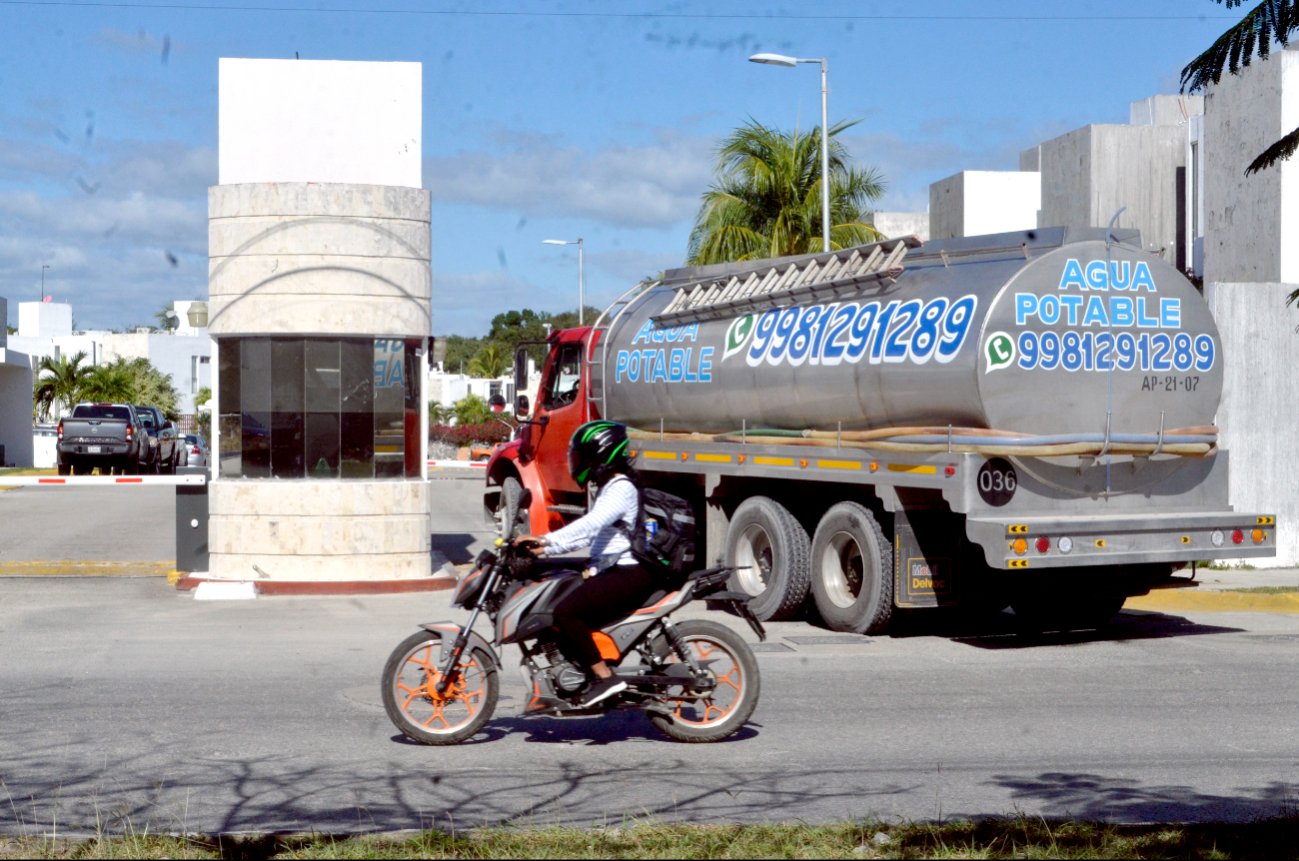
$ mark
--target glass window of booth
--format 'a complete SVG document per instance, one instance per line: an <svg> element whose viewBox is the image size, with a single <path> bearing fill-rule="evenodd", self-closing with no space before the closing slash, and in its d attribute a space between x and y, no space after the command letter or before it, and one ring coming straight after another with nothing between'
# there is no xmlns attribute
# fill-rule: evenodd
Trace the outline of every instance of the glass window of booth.
<svg viewBox="0 0 1299 861"><path fill-rule="evenodd" d="M218 342L219 476L235 478L298 478L331 479L416 478L420 476L419 362L417 339L374 339L251 337L222 339Z"/></svg>

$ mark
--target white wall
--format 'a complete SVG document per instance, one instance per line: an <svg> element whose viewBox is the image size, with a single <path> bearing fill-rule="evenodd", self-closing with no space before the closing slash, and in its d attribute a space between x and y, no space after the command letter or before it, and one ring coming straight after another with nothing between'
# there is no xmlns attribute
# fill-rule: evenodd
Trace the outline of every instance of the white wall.
<svg viewBox="0 0 1299 861"><path fill-rule="evenodd" d="M32 374L28 357L24 354L8 348L0 348L0 444L5 447L4 459L0 465L30 466L32 462Z"/></svg>
<svg viewBox="0 0 1299 861"><path fill-rule="evenodd" d="M930 184L930 235L934 240L1031 229L1038 227L1038 215L1042 198L1040 173L1028 171L964 171Z"/></svg>
<svg viewBox="0 0 1299 861"><path fill-rule="evenodd" d="M220 58L219 63L219 183L306 182L422 187L421 135L421 63L392 63Z"/></svg>
<svg viewBox="0 0 1299 861"><path fill-rule="evenodd" d="M1230 453L1229 499L1234 509L1278 515L1276 558L1247 560L1256 567L1290 567L1299 565L1299 495L1295 476L1299 475L1299 448L1295 444L1295 431L1299 426L1299 345L1299 309L1286 305L1285 298L1299 284L1207 283L1204 294L1220 331L1224 361L1223 393L1217 417L1221 446Z"/></svg>
<svg viewBox="0 0 1299 861"><path fill-rule="evenodd" d="M18 302L18 334L25 337L48 338L72 334L72 306L66 303L44 302Z"/></svg>

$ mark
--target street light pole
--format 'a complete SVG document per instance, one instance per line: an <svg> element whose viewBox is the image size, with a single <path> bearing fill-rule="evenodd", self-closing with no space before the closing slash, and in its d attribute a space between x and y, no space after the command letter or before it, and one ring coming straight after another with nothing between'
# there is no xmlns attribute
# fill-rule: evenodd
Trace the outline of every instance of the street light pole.
<svg viewBox="0 0 1299 861"><path fill-rule="evenodd" d="M830 230L830 191L828 145L828 65L827 58L801 58L769 53L759 53L751 56L749 60L756 63L775 65L792 68L800 63L819 63L821 72L821 151L822 173L822 224L823 250L828 253L831 249Z"/></svg>
<svg viewBox="0 0 1299 861"><path fill-rule="evenodd" d="M579 326L584 325L584 239L579 237L573 241L550 239L543 240L543 244L567 246L565 245L577 245L578 249L579 265L579 306L578 310L579 320Z"/></svg>
<svg viewBox="0 0 1299 861"><path fill-rule="evenodd" d="M51 267L47 264L42 264L41 271L41 283L40 294L38 297L38 301L43 302L45 297L44 290L45 271Z"/></svg>

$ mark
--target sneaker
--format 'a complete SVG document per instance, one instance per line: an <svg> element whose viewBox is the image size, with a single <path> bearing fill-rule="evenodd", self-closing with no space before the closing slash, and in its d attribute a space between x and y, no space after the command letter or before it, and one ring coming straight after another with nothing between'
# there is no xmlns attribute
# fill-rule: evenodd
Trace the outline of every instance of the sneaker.
<svg viewBox="0 0 1299 861"><path fill-rule="evenodd" d="M585 708L593 706L627 689L627 683L615 677L604 679L595 679L585 691L581 707Z"/></svg>

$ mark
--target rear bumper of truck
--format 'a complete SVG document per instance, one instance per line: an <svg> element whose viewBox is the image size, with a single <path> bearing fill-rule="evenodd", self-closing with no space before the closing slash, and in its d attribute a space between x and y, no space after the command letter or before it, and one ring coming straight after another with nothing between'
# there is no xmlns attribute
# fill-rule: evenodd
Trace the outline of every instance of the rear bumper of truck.
<svg viewBox="0 0 1299 861"><path fill-rule="evenodd" d="M1062 568L1095 565L1136 565L1150 563L1171 563L1275 556L1276 550L1275 515L1224 511L1113 516L1076 516L1060 515L997 517L983 515L966 517L966 529L969 540L983 549L988 566L1001 570Z"/></svg>
<svg viewBox="0 0 1299 861"><path fill-rule="evenodd" d="M65 458L70 456L85 457L118 457L131 454L133 450L130 443L97 440L92 442L79 440L71 442L66 442L58 446L58 453Z"/></svg>

